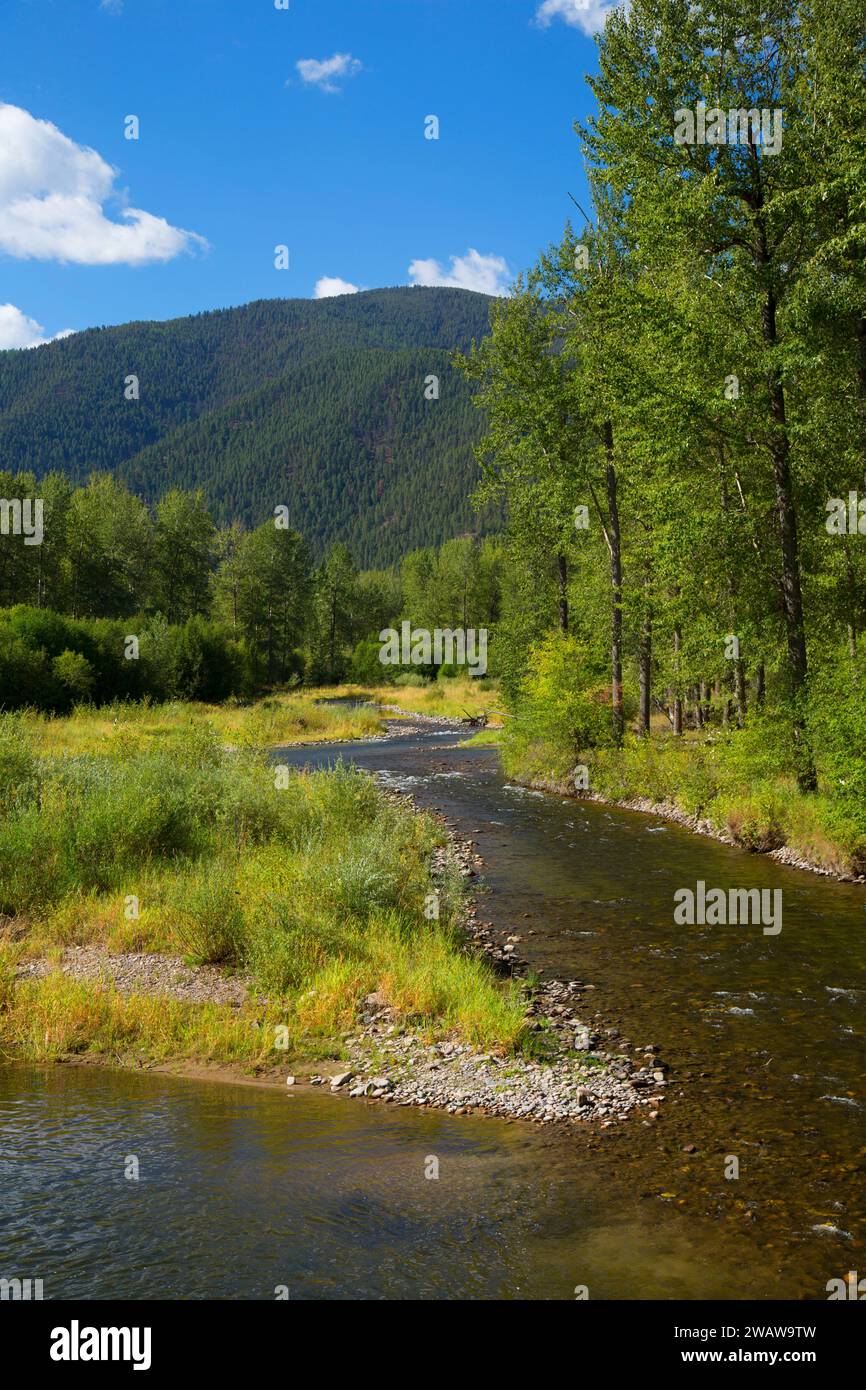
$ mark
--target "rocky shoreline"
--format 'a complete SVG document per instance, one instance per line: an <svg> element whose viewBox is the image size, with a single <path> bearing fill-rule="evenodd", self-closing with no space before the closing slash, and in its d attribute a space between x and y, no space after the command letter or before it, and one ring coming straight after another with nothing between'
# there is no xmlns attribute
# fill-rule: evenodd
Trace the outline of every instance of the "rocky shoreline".
<svg viewBox="0 0 866 1390"><path fill-rule="evenodd" d="M400 717L397 721L388 721L390 723L395 722L398 728L404 728L403 721L415 720L420 727L434 725L452 727L456 730L466 729L459 717L425 714L413 711L409 711L396 704L378 704L376 707L386 712L395 714Z"/></svg>
<svg viewBox="0 0 866 1390"><path fill-rule="evenodd" d="M185 1003L215 1003L237 1009L246 1001L249 984L244 977L231 975L213 965L189 965L182 958L158 953L128 952L113 954L99 946L66 946L59 967L60 973L70 979L95 982L113 987L121 993L149 995ZM57 964L44 958L21 961L16 969L17 979L42 979L58 970Z"/></svg>
<svg viewBox="0 0 866 1390"><path fill-rule="evenodd" d="M713 824L709 819L690 814L671 802L656 802L644 797L618 798L603 795L589 790L578 792L571 785L552 778L538 776L530 778L514 776L512 781L527 788L579 801L584 800L657 817L680 826L692 833L716 840L732 847L741 848L733 837ZM759 852L790 868L848 883L866 883L866 875L853 874L814 863L784 844L772 850L747 852ZM451 724L457 729L463 728L459 721L439 716L430 716L402 710L399 706L381 705L382 709L403 714L407 718L426 724ZM421 730L408 728L399 732L417 732Z"/></svg>
<svg viewBox="0 0 866 1390"><path fill-rule="evenodd" d="M357 1024L342 1041L346 1060L287 1076L275 1066L266 1078L279 1084L320 1086L340 1095L443 1110L451 1114L480 1113L537 1122L597 1121L603 1129L637 1112L647 1125L657 1120L668 1083L667 1068L652 1045L635 1049L612 1028L600 1034L584 1021L580 1007L594 987L581 981L551 981L536 987L525 986L527 1025L538 1044L526 1056L504 1056L482 1051L457 1038L428 1042L399 1020L381 995L367 995ZM66 947L59 968L65 977L108 985L125 994L143 994L190 1003L212 1003L239 1010L249 996L249 980L211 966L192 966L176 956L131 952L115 954L93 945ZM491 922L479 922L474 900L466 896L462 924L469 949L487 956L496 971L520 979L529 969L518 953L520 937L514 934L499 943ZM459 838L440 816L448 843L434 851L430 872L434 883L456 868L465 881L475 877L484 864L471 842ZM58 969L56 962L43 959L20 961L16 973L19 979L41 979ZM408 794L387 789L387 798L413 804Z"/></svg>
<svg viewBox="0 0 866 1390"><path fill-rule="evenodd" d="M668 1083L668 1066L659 1059L656 1045L634 1048L613 1029L606 1029L603 1038L582 1020L578 1008L591 984L552 980L536 987L526 986L528 1027L536 1035L543 1058L498 1056L459 1041L428 1042L401 1026L383 998L374 994L366 998L360 1024L345 1040L350 1065L330 1077L314 1075L309 1080L354 1097L369 1097L399 1105L438 1108L453 1114L482 1113L543 1123L597 1120L604 1129L638 1111L647 1125L658 1119ZM475 902L468 898L462 924L470 948L486 955L497 970L520 979L529 969L518 953L520 937L514 934L497 944L492 923L479 923ZM475 877L484 864L471 842L459 838L440 816L448 837L448 845L433 852L432 875L434 882L454 864L464 878ZM405 793L390 791L386 795L414 804Z"/></svg>
<svg viewBox="0 0 866 1390"><path fill-rule="evenodd" d="M639 1106L647 1123L658 1119L667 1074L651 1047L636 1062L623 1053L613 1054L600 1049L599 1039L584 1028L570 1005L578 999L579 986L552 982L534 997L530 1006L552 1038L555 1055L548 1063L483 1053L466 1043L444 1041L430 1045L394 1024L390 1010L373 996L369 997L361 1031L347 1041L351 1067L330 1078L331 1090L345 1089L351 1097L366 1096L403 1105L443 1109L450 1114L482 1113L539 1122L600 1120L602 1129L625 1119ZM325 1084L325 1078L311 1077L312 1084Z"/></svg>
<svg viewBox="0 0 866 1390"><path fill-rule="evenodd" d="M505 1056L483 1051L456 1037L430 1042L397 1018L383 996L368 995L354 1028L341 1040L346 1060L321 1064L318 1071L307 1065L288 1077L276 1066L267 1069L267 1080L290 1086L314 1085L340 1095L442 1110L452 1114L480 1113L543 1123L597 1121L602 1129L637 1115L649 1126L658 1119L668 1083L668 1069L654 1045L636 1046L621 1038L616 1029L599 1030L587 1024L581 1004L588 1004L593 986L586 982L552 980L540 985L525 984L527 1029L534 1042L522 1056ZM68 978L99 982L126 994L143 994L190 1003L213 1003L235 1011L250 998L250 983L243 975L230 975L214 966L193 966L178 957L154 953L112 953L99 946L66 947L58 968ZM479 922L475 900L467 894L460 924L466 938L466 949L487 957L495 971L521 981L530 969L519 953L519 935L498 939L492 922ZM434 885L456 869L464 880L475 879L484 865L472 842L461 838L440 815L447 843L433 851L431 874ZM406 719L388 721L391 732L368 741L414 731L432 724L460 730L463 726L455 719L399 711ZM58 969L57 962L41 959L20 961L15 974L21 979L41 979ZM383 795L418 810L408 792L383 786Z"/></svg>
<svg viewBox="0 0 866 1390"><path fill-rule="evenodd" d="M653 801L647 798L614 798L587 790L577 793L571 785L550 778L540 777L524 778L514 775L514 784L577 801L587 801L654 816L679 825L692 833L713 839L746 852L760 853L789 867L848 883L866 883L866 875L854 875L816 864L799 855L787 846L765 851L751 851L738 844L733 837L714 825L707 819L687 813L674 803Z"/></svg>

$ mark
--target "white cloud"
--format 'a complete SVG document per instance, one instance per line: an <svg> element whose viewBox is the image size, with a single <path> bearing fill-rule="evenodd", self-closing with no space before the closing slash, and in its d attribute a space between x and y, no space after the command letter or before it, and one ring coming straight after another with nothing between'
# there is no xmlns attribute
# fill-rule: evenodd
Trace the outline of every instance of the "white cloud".
<svg viewBox="0 0 866 1390"><path fill-rule="evenodd" d="M317 280L314 292L314 298L319 299L341 295L358 293L361 287L337 277L326 277Z"/></svg>
<svg viewBox="0 0 866 1390"><path fill-rule="evenodd" d="M45 336L42 326L11 303L0 304L0 349L14 349L35 347L53 340ZM53 336L58 339L71 335L76 330L66 329Z"/></svg>
<svg viewBox="0 0 866 1390"><path fill-rule="evenodd" d="M304 83L317 86L323 91L330 93L337 93L340 89L336 84L337 80L354 76L362 70L362 63L349 53L336 53L330 58L322 60L308 59L299 60L296 64L296 69Z"/></svg>
<svg viewBox="0 0 866 1390"><path fill-rule="evenodd" d="M100 9L113 14L118 14L122 13L124 5L124 0L100 0Z"/></svg>
<svg viewBox="0 0 866 1390"><path fill-rule="evenodd" d="M37 119L21 107L0 103L0 252L20 258L89 264L138 264L170 260L182 252L208 245L199 235L171 226L166 220L136 208L119 208L120 222L107 217L102 204L117 196L114 185L118 173L95 150L76 144L50 122Z"/></svg>
<svg viewBox="0 0 866 1390"><path fill-rule="evenodd" d="M500 296L506 295L510 273L505 259L495 255L483 255L471 247L465 256L452 256L450 272L434 259L417 259L411 262L408 272L414 284L425 286L441 286L462 288L481 292L489 295Z"/></svg>
<svg viewBox="0 0 866 1390"><path fill-rule="evenodd" d="M580 29L589 36L602 30L609 15L622 4L624 0L543 0L536 13L536 18L541 25L546 27L556 18L562 19L566 24Z"/></svg>

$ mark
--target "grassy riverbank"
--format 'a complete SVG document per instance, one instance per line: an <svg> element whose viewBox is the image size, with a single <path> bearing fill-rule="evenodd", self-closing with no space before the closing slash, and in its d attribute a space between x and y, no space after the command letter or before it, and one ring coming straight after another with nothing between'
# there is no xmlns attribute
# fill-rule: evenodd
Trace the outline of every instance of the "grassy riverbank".
<svg viewBox="0 0 866 1390"><path fill-rule="evenodd" d="M488 965L466 951L459 927L463 887L456 867L438 883L440 920L425 918L432 850L444 834L432 819L390 803L370 779L349 769L307 775L290 772L283 785L254 743L287 740L290 720L318 719L321 708L292 696L245 710L182 706L90 712L65 721L10 715L0 718L0 1047L3 1059L42 1060L78 1055L137 1065L172 1058L266 1066L297 1059L340 1055L342 1034L352 1026L366 996L376 992L412 1028L502 1050L520 1048L525 1036L525 1005L518 987L499 982ZM241 1004L191 1003L63 974L64 953L76 947L209 964L246 985ZM349 726L356 713L337 710L328 730ZM21 974L36 961L43 972L38 978Z"/></svg>
<svg viewBox="0 0 866 1390"><path fill-rule="evenodd" d="M430 681L418 677L413 683L394 685L387 684L368 686L345 685L323 688L316 691L318 697L367 699L386 708L403 712L408 716L416 713L439 718L461 719L468 715L475 716L486 714L493 727L502 723L497 711L501 709L500 696L496 682L465 677L454 677Z"/></svg>
<svg viewBox="0 0 866 1390"><path fill-rule="evenodd" d="M819 764L819 790L806 796L798 790L793 755L784 727L756 718L744 729L676 737L657 726L649 738L627 736L622 748L595 747L576 754L562 737L542 738L532 734L522 721L508 721L501 742L503 762L508 775L521 781L575 792L575 766L586 766L589 792L611 802L636 802L669 810L694 822L707 822L710 828L752 852L779 852L790 861L845 877L866 873L866 827L860 802L846 795L833 768Z"/></svg>
<svg viewBox="0 0 866 1390"><path fill-rule="evenodd" d="M223 744L243 748L263 748L281 743L297 744L368 737L381 731L383 721L375 709L337 707L321 704L318 692L279 694L252 702L233 702L217 705L194 702L117 702L100 707L82 706L65 718L28 711L17 716L17 726L37 752L52 755L91 753L102 754L128 745L137 750L170 743L189 729L207 724Z"/></svg>
<svg viewBox="0 0 866 1390"><path fill-rule="evenodd" d="M410 716L415 713L456 719L491 711L499 699L496 690L469 679L457 678L405 686L369 686L343 685L276 694L254 701L229 701L223 704L175 701L164 703L120 701L102 706L80 705L69 716L54 716L30 710L16 715L16 727L39 755L104 754L126 747L137 751L167 745L190 729L207 724L225 747L250 749L369 738L383 731L385 717L375 706L387 705ZM345 700L345 704L326 704L326 700ZM491 713L491 724L501 722Z"/></svg>

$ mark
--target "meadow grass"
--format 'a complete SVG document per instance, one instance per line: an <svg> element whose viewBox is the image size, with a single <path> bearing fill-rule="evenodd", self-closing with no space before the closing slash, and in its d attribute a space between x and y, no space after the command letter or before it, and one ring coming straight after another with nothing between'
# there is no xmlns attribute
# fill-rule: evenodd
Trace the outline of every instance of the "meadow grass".
<svg viewBox="0 0 866 1390"><path fill-rule="evenodd" d="M79 1057L129 1066L174 1061L216 1062L224 1065L239 1064L251 1072L273 1066L279 1056L304 1056L304 1039L289 1034L289 1053L274 1050L278 1027L286 1026L286 1017L276 1008L247 1006L237 1011L215 1004L187 1004L150 995L123 994L113 988L91 981L77 981L57 973L39 981L12 982L7 968L5 981L0 973L0 1053L5 1061L47 1062Z"/></svg>
<svg viewBox="0 0 866 1390"><path fill-rule="evenodd" d="M480 730L461 745L464 747L501 747L503 735L503 727L499 727L490 727Z"/></svg>
<svg viewBox="0 0 866 1390"><path fill-rule="evenodd" d="M112 746L133 744L141 749L169 741L206 721L224 745L244 748L365 738L382 731L382 719L374 708L343 708L321 704L314 693L289 692L275 695L247 704L239 701L216 706L195 702L116 702L101 707L79 706L68 716L55 716L29 711L20 716L22 728L38 752L49 755L111 752Z"/></svg>
<svg viewBox="0 0 866 1390"><path fill-rule="evenodd" d="M110 752L115 748L142 750L170 742L206 722L225 747L250 748L363 739L382 733L384 716L376 707L380 704L394 705L405 711L455 718L487 712L493 727L502 723L496 713L499 696L494 682L457 677L408 685L343 685L277 693L252 702L230 701L221 705L176 701L164 703L118 701L102 706L78 705L69 716L54 716L36 711L26 711L16 717L28 743L43 756ZM339 698L369 702L365 704L331 705L325 701Z"/></svg>
<svg viewBox="0 0 866 1390"><path fill-rule="evenodd" d="M487 1048L520 1049L526 1041L525 1003L519 987L498 980L489 966L468 952L459 928L464 890L455 869L439 885L440 919L429 922L424 913L431 851L444 837L435 822L387 799L370 777L342 764L327 772L290 772L286 786L262 753L240 742L227 750L224 735L205 714L163 725L163 737L153 738L133 721L121 722L95 752L84 737L75 752L49 753L31 716L0 716L0 960L0 1054L32 1060L81 1053L122 1060L206 1059L249 1064L339 1053L341 1034L353 1026L365 994L380 993L407 1024L436 1036L456 1034ZM110 987L66 979L58 972L64 949L76 945L176 956L243 975L249 983L249 1002L239 1013L226 1006L183 1004L122 994ZM58 969L41 980L15 979L15 965L32 958L48 959ZM277 1054L261 1032L284 1026L290 1048Z"/></svg>
<svg viewBox="0 0 866 1390"><path fill-rule="evenodd" d="M320 696L367 699L377 704L396 706L407 714L416 713L459 719L469 715L488 714L491 726L501 726L501 716L497 713L501 708L497 682L487 678L453 677L430 681L418 677L404 683L365 686L345 685L326 688L315 692Z"/></svg>

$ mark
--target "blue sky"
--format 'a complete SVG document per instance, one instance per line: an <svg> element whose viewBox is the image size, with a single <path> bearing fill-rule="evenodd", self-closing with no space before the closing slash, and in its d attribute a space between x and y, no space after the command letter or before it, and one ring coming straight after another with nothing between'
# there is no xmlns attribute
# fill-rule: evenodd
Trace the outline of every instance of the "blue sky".
<svg viewBox="0 0 866 1390"><path fill-rule="evenodd" d="M0 346L25 346L67 330L144 318L166 318L274 296L305 297L350 286L453 282L499 291L559 232L585 187L572 121L591 109L584 74L595 65L594 30L607 0L293 0L282 10L271 0L4 0L0 69ZM424 139L426 116L439 117L439 140ZM289 247L289 269L274 268L277 245ZM124 138L126 117L139 117L139 139Z"/></svg>

